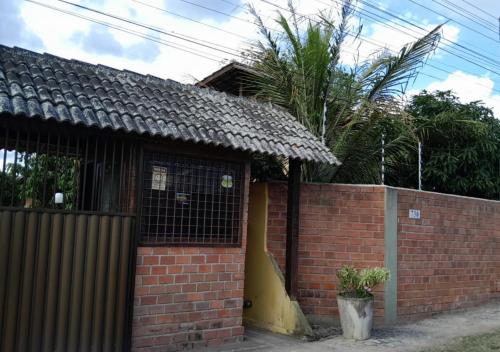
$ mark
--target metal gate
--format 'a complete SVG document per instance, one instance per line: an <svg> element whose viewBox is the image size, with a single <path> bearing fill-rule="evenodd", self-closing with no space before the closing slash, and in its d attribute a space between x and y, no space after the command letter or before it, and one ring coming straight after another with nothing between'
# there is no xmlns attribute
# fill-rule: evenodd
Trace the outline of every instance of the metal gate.
<svg viewBox="0 0 500 352"><path fill-rule="evenodd" d="M0 317L0 351L123 351L126 325L127 306L133 303L127 298L132 235L134 227L134 218L125 216L96 215L81 213L55 213L20 210L5 210L0 212Z"/></svg>
<svg viewBox="0 0 500 352"><path fill-rule="evenodd" d="M47 123L37 126L32 122L25 124L1 120L0 125L0 352L23 351L122 351L130 349L130 345L136 240L136 199L139 147L128 138L117 138L98 132L91 134L76 128L65 128Z"/></svg>

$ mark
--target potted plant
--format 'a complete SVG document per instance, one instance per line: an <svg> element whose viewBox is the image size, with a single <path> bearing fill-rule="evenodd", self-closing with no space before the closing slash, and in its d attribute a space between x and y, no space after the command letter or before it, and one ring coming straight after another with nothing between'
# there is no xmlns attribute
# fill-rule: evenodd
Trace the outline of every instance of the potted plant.
<svg viewBox="0 0 500 352"><path fill-rule="evenodd" d="M388 269L377 267L358 270L351 266L345 265L337 271L337 276L339 280L339 292L337 296L337 300L343 336L347 338L358 340L364 340L370 337L373 324L373 307L374 297L372 291L374 287L388 280L390 276Z"/></svg>

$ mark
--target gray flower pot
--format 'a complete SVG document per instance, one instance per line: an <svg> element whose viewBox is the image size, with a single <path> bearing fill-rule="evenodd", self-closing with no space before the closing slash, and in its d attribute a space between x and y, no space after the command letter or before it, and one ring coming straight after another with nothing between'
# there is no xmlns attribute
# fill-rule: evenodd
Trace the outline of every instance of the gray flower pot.
<svg viewBox="0 0 500 352"><path fill-rule="evenodd" d="M344 338L359 340L365 340L370 337L373 324L373 297L363 298L351 298L337 295L337 300L343 334Z"/></svg>

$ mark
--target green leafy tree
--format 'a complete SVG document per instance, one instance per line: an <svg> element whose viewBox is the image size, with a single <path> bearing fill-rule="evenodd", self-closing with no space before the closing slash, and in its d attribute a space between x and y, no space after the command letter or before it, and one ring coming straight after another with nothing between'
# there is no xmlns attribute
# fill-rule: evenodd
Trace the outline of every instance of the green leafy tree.
<svg viewBox="0 0 500 352"><path fill-rule="evenodd" d="M479 197L499 199L500 190L500 121L495 118L491 110L485 107L480 102L460 103L458 98L449 91L430 93L424 91L413 97L407 108L407 113L413 116L413 124L415 133L423 145L423 186L425 190ZM398 186L415 187L418 181L418 154L412 151L392 178Z"/></svg>
<svg viewBox="0 0 500 352"><path fill-rule="evenodd" d="M414 148L415 141L412 129L405 121L405 113L397 99L405 90L407 83L413 79L427 57L437 46L441 36L440 25L415 42L404 46L396 56L387 51L376 52L369 60L355 67L347 67L340 63L340 52L347 36L356 37L361 29L350 25L354 9L350 1L344 1L338 22L333 21L330 16L323 14L316 20L304 19L290 3L289 10L292 15L288 18L279 12L277 22L282 33L275 35L270 32L255 10L251 9L259 25L263 38L250 54L256 61L254 68L259 74L256 80L249 81L249 88L253 87L257 98L272 102L285 108L327 145L342 163L334 167L310 163L303 166L303 179L327 182L380 183L380 165L381 135L385 134L386 169L396 168L400 159L406 156L408 148Z"/></svg>
<svg viewBox="0 0 500 352"><path fill-rule="evenodd" d="M42 154L34 154L18 153L17 159L16 163L8 163L4 173L0 173L1 204L12 204L15 206L23 206L33 208L49 208L54 206L54 192L62 192L64 195L64 208L69 210L74 208L78 191L80 161L78 159L64 156L49 156Z"/></svg>

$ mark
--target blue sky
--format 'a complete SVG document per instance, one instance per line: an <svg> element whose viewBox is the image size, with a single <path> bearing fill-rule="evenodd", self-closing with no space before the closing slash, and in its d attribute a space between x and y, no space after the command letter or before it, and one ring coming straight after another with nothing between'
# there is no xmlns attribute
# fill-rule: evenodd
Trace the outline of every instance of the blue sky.
<svg viewBox="0 0 500 352"><path fill-rule="evenodd" d="M247 48L250 42L259 38L253 19L246 9L244 1L236 0L73 0L79 3L161 29L163 34L79 9L55 0L38 0L46 4L133 31L135 36L25 1L15 0L1 0L0 5L0 44L16 46L81 60L188 82L203 78L229 61L240 59L239 53ZM424 32L408 24L410 22L427 30L445 22L441 46L430 59L415 82L409 88L409 95L424 89L452 89L465 102L482 99L500 117L500 45L497 19L500 15L500 0L359 0L357 4L363 27L363 42L348 43L342 59L346 64L354 64L354 52L359 52L359 61L369 59L370 55L381 47L394 51ZM272 26L279 7L286 7L286 0L251 0L268 25ZM316 14L318 10L337 9L339 0L295 0L298 11L304 14ZM469 62L449 53L451 50L466 58ZM160 43L145 39L137 35L152 37ZM366 17L374 14L384 17L373 19ZM388 12L404 19L399 20L389 16ZM201 41L204 45L194 44Z"/></svg>

